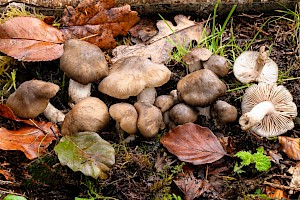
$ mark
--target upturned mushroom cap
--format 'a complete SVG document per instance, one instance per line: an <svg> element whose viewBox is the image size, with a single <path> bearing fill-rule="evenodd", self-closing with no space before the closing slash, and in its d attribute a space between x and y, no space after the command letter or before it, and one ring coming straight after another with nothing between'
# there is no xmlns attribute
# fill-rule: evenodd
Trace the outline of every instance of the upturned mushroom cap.
<svg viewBox="0 0 300 200"><path fill-rule="evenodd" d="M109 112L110 116L118 123L120 124L120 128L124 131L130 134L133 134L137 132L137 124L138 114L134 106L128 103L118 103L111 106L110 105Z"/></svg>
<svg viewBox="0 0 300 200"><path fill-rule="evenodd" d="M183 103L179 103L181 104L177 104L170 110L169 115L170 118L174 123L179 125L184 124L190 122L195 122L197 119L197 113L189 106Z"/></svg>
<svg viewBox="0 0 300 200"><path fill-rule="evenodd" d="M221 100L217 100L212 106L211 111L211 115L214 119L218 128L221 128L226 124L230 122L234 122L237 118L237 113L238 115L237 109L233 106L226 102Z"/></svg>
<svg viewBox="0 0 300 200"><path fill-rule="evenodd" d="M276 84L269 84L261 82L261 83L253 85L246 90L242 102L242 112L243 114L240 119L239 122L243 130L250 130L261 136L266 137L270 137L279 135L284 133L294 127L293 119L297 116L297 107L293 101L293 97L285 87L281 85L277 86Z"/></svg>
<svg viewBox="0 0 300 200"><path fill-rule="evenodd" d="M216 55L212 55L208 60L202 63L204 68L212 71L217 75L220 77L223 77L227 75L229 71L229 68L227 60L222 56Z"/></svg>
<svg viewBox="0 0 300 200"><path fill-rule="evenodd" d="M47 106L49 102L50 98L54 97L59 90L59 86L53 83L39 80L31 80L22 83L15 92L10 95L7 100L7 106L10 107L16 116L24 118L36 118L39 114L43 113Z"/></svg>
<svg viewBox="0 0 300 200"><path fill-rule="evenodd" d="M80 132L88 131L95 132L100 131L108 124L110 116L109 115L108 109L105 103L99 99L94 97L89 97L85 99L84 99L78 103L72 108L72 110L67 113L63 122L62 125L61 131L62 135L71 135Z"/></svg>
<svg viewBox="0 0 300 200"><path fill-rule="evenodd" d="M155 106L161 109L162 114L163 113L171 108L175 103L173 96L169 95L161 95L157 97L154 103Z"/></svg>
<svg viewBox="0 0 300 200"><path fill-rule="evenodd" d="M157 135L159 130L165 127L165 125L163 121L162 113L161 113L160 109L159 109L153 105L146 103L136 102L134 105L138 113L138 124L137 122L138 129L144 137L148 138L152 138L156 136Z"/></svg>
<svg viewBox="0 0 300 200"><path fill-rule="evenodd" d="M268 57L267 52L265 52L265 49L263 45L260 49L260 52L252 51L246 51L241 54L236 60L233 67L233 71L235 76L240 82L244 83L257 82L276 83L278 78L278 67L277 65L272 59Z"/></svg>
<svg viewBox="0 0 300 200"><path fill-rule="evenodd" d="M101 49L95 45L91 44L91 43L76 39L71 39L66 41L64 45L64 52L60 59L60 65L61 69L65 72L67 76L76 81L84 85L89 83L94 82L108 75L108 65L104 55Z"/></svg>
<svg viewBox="0 0 300 200"><path fill-rule="evenodd" d="M137 102L142 102L147 103L154 104L157 94L156 89L154 88L146 88L142 90L137 96Z"/></svg>
<svg viewBox="0 0 300 200"><path fill-rule="evenodd" d="M187 75L180 80L177 85L177 89L180 96L186 104L193 106L198 106L203 107L207 106L213 102L219 97L225 94L226 90L226 85L219 79L217 75L210 70L206 69L202 69L197 71L196 71Z"/></svg>
<svg viewBox="0 0 300 200"><path fill-rule="evenodd" d="M110 96L120 99L126 99L132 96L137 96L144 88L148 88L159 87L168 82L171 76L171 72L165 65L161 64L154 63L148 59L143 57L134 56L118 60L117 62L112 65L108 76L103 79L100 83L98 88L100 92L104 93Z"/></svg>
<svg viewBox="0 0 300 200"><path fill-rule="evenodd" d="M189 70L189 72L193 72L202 68L202 61L206 61L211 57L212 53L209 49L203 48L192 48L191 51L184 56L183 56L182 60L187 64L188 64Z"/></svg>

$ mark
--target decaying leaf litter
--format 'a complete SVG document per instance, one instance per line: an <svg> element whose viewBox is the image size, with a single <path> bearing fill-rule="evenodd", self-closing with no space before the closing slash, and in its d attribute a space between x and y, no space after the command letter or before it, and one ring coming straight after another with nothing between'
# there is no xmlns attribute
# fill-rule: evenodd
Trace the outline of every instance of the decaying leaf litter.
<svg viewBox="0 0 300 200"><path fill-rule="evenodd" d="M41 192L53 190L58 199L72 199L76 196L87 197L91 196L95 198L111 197L119 199L171 199L172 195L184 196L184 192L192 191L196 194L185 198L197 197L201 192L201 198L230 199L249 195L260 189L264 194L269 192L270 188L281 189L285 192L294 190L296 194L290 194L290 198L298 197L295 185L297 178L297 168L295 160L286 156L286 148L282 148L277 141L261 138L254 134L242 132L237 122L229 124L222 129L218 129L203 116L199 116L195 123L208 127L217 135L227 154L232 155L241 150L256 152L257 147L263 147L276 162L272 163L272 168L266 173L258 173L255 168L249 167L244 174L238 175L233 173L233 168L238 159L226 156L212 164L193 166L187 164L182 168L183 164L159 145L158 138L147 140L143 137L137 135L135 140L126 144L123 134L111 134L116 131L113 120L100 136L112 143L116 151L116 161L108 175L108 179L96 181L61 166L53 152L28 165L28 160L24 160L21 164L24 168L10 168L14 162L20 167L20 162L9 158L17 154L19 159L23 157L19 153L3 151L3 155L11 155L3 157L3 170L11 169L16 173L11 173L11 180L25 180L24 176L33 178L31 182L25 184L21 181L4 187L12 190L17 193L28 192L27 197L46 198L50 196L42 196ZM281 80L282 81L291 77L299 77L297 66L297 45L293 41L291 25L285 20L270 22L267 27L262 24L270 18L252 15L233 16L233 26L227 28L223 36L225 41L230 39L230 34L235 33L235 38L238 46L245 47L245 41L250 41L262 26L259 38L253 42L251 48L258 51L263 44L271 49L270 56L279 66L282 71L287 71L293 67ZM58 63L56 69L48 69L54 73L45 75L45 67L23 62L26 68L19 69L21 74L26 74L26 77L20 77L19 85L26 80L33 78L53 82L55 76L60 85L63 76ZM185 67L170 62L168 66L172 72L171 81L158 88L158 95L168 94L175 88L178 80L184 76L186 71ZM181 177L176 175L181 172L187 173L186 179L198 179L200 189L192 190L188 189L181 194L172 181L177 176L177 184ZM238 108L240 117L241 113L240 98L245 90L238 90L234 92L229 92L224 96L220 97L223 101L229 102ZM299 106L299 84L297 80L283 82L290 91L294 98L294 102ZM68 99L66 91L62 91L51 102L62 110L68 108ZM100 97L106 103L111 105L120 101L101 94L96 90L98 82L92 85L92 96ZM51 171L52 176L58 177L56 181L52 182L36 170L41 164ZM228 88L233 89L229 84L235 83L234 88L238 87L237 81L231 73L224 79ZM285 135L297 138L299 123L296 128ZM11 126L13 130L23 126L9 121L3 127ZM81 193L71 194L70 186L81 188ZM63 188L59 187L60 191L55 190L56 183L62 183L67 179ZM125 102L135 103L135 98L131 98ZM233 59L232 55L229 51L226 58ZM274 38L268 38L273 32ZM44 63L51 65L56 62ZM45 120L41 115L38 119ZM282 159L275 159L281 155ZM63 90L68 90L66 85ZM166 133L168 129L160 133ZM224 187L225 182L229 185ZM192 170L186 168L191 166ZM281 138L280 143L285 139ZM188 176L192 171L193 175ZM240 193L237 195L237 188ZM293 142L297 145L297 141Z"/></svg>

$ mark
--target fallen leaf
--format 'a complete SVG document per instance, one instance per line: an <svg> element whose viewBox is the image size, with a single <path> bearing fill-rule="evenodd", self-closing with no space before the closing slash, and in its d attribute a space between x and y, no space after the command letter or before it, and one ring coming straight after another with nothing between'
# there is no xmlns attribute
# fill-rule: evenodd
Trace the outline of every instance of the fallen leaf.
<svg viewBox="0 0 300 200"><path fill-rule="evenodd" d="M158 33L158 31L155 24L156 24L156 20L147 18L142 18L137 24L132 27L129 31L132 37L139 38L141 41L145 42L150 39Z"/></svg>
<svg viewBox="0 0 300 200"><path fill-rule="evenodd" d="M5 178L5 180L12 180L12 178L11 173L7 170L0 169L0 174L2 174Z"/></svg>
<svg viewBox="0 0 300 200"><path fill-rule="evenodd" d="M62 165L66 165L74 171L80 171L87 176L90 176L96 179L97 178L106 179L107 177L106 171L109 171L109 167L115 163L115 153L114 149L110 143L102 139L97 133L91 132L80 132L70 136L66 136L62 137L59 143L55 146L54 150L57 154L60 162Z"/></svg>
<svg viewBox="0 0 300 200"><path fill-rule="evenodd" d="M278 136L279 142L282 146L282 151L285 152L290 159L299 160L300 160L300 138L294 138L283 136Z"/></svg>
<svg viewBox="0 0 300 200"><path fill-rule="evenodd" d="M139 21L138 13L130 10L130 6L126 5L119 7L114 8L115 4L114 0L101 0L97 2L95 1L85 0L80 3L75 9L69 5L64 11L63 16L61 22L66 27L62 29L62 31L68 39L76 39L85 38L85 41L89 42L98 46L105 49L112 48L116 47L116 42L114 38L115 37L120 35L125 36L130 28Z"/></svg>
<svg viewBox="0 0 300 200"><path fill-rule="evenodd" d="M266 189L266 193L269 198L276 199L284 199L288 198L287 194L281 189L274 188L270 186L267 186Z"/></svg>
<svg viewBox="0 0 300 200"><path fill-rule="evenodd" d="M290 187L292 187L299 188L300 186L300 162L298 162L295 167L290 167L288 170L289 173L293 175L292 178L291 182L290 183Z"/></svg>
<svg viewBox="0 0 300 200"><path fill-rule="evenodd" d="M277 150L270 150L268 153L269 157L270 155L271 161L272 161L277 164L280 164L280 160L284 159L283 158L282 155L277 152Z"/></svg>
<svg viewBox="0 0 300 200"><path fill-rule="evenodd" d="M24 61L44 61L58 59L62 55L63 51L63 47L64 37L63 33L59 30L47 24L41 20L33 17L15 17L11 19L0 25L0 51L16 59Z"/></svg>
<svg viewBox="0 0 300 200"><path fill-rule="evenodd" d="M193 123L185 123L187 124L177 126L177 127L169 131L166 135L162 137L160 141L168 150L170 152L178 157L182 161L189 162L195 165L198 165L207 163L211 163L223 157L226 153L223 148L218 139L208 128L197 125Z"/></svg>
<svg viewBox="0 0 300 200"><path fill-rule="evenodd" d="M174 17L174 19L177 25L175 27L170 21L162 20L158 21L156 25L159 31L158 34L151 39L147 41L147 44L141 43L132 46L122 45L119 46L114 49L113 52L114 57L112 58L112 62L115 62L120 59L126 57L137 56L141 56L149 58L154 62L158 63L162 63L170 60L170 53L175 46L169 41L175 42L176 44L181 45L187 48L192 40L199 41L203 36L203 25L190 20L184 15L178 15Z"/></svg>

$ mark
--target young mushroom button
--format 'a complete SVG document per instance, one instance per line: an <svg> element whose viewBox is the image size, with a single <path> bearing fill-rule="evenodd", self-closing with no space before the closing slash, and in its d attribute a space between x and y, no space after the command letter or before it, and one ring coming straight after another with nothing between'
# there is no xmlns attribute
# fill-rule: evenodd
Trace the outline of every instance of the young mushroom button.
<svg viewBox="0 0 300 200"><path fill-rule="evenodd" d="M246 90L242 102L242 112L243 114L239 120L242 130L250 130L261 136L266 137L270 137L279 135L284 133L294 127L293 119L297 116L297 108L293 100L292 96L289 92L284 86L273 84L269 84L261 82L261 83L253 85Z"/></svg>

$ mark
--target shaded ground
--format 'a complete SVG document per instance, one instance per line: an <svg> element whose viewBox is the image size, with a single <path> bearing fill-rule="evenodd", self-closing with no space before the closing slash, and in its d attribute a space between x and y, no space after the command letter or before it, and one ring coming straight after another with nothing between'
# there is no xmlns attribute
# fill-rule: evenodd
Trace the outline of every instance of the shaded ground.
<svg viewBox="0 0 300 200"><path fill-rule="evenodd" d="M199 116L197 123L210 128L218 137L223 138L226 151L231 155L241 150L248 150L255 153L257 148L263 146L266 151L277 150L283 157L279 164L272 163L272 168L266 173L259 173L252 168L246 168L246 173L239 175L233 173L233 168L237 159L227 155L215 163L201 166L193 166L185 165L165 150L159 142L159 138L168 130L161 131L157 138L146 140L138 135L135 141L126 144L123 139L127 136L118 135L114 129L114 124L112 119L109 126L101 136L113 144L116 150L116 163L113 167L107 180L95 180L85 176L78 172L75 173L68 168L60 165L53 151L54 143L49 149L49 153L38 160L30 161L20 152L8 151L0 151L0 168L10 171L11 179L7 181L1 174L0 187L0 194L11 193L23 194L29 199L74 199L74 197L91 197L103 199L171 199L170 194L183 195L172 181L183 168L189 167L193 168L195 177L201 179L207 178L213 185L215 190L204 194L200 199L251 199L246 195L253 194L259 188L264 194L266 186L263 181L273 182L276 178L279 185L288 186L291 178L285 175L288 168L295 165L295 161L287 158L280 148L278 141L261 138L253 134L242 131L237 122L227 125L223 130L218 130L204 117ZM262 44L272 48L270 56L278 65L280 70L284 72L291 69L286 77L300 77L300 62L294 28L291 22L284 20L273 20L277 17L261 15L237 15L233 17L232 26L228 26L225 33L224 41L229 39L230 34L234 33L238 46L243 47L249 43L266 21L271 20L263 28L251 46L251 50L258 50ZM53 82L61 86L60 93L51 101L55 106L63 110L68 108L67 103L67 94L68 78L64 76L59 67L59 61L52 62L26 63L19 63L17 75L17 85L29 79L40 79ZM158 89L158 94L168 94L172 89L176 89L176 82L186 73L183 67L170 63L170 68L173 74L170 82ZM299 110L300 100L300 79L282 82L290 91ZM222 99L237 107L241 116L240 103L243 90L226 93ZM93 86L93 96L99 97L109 105L117 101L97 91L97 82ZM11 129L16 128L20 125L0 117L0 125ZM238 86L230 86L231 83L237 83L231 71L224 80L230 89ZM300 137L300 125L296 124L295 129L287 132L285 136ZM295 192L290 198L298 199L299 192ZM227 58L231 60L233 54L229 53ZM41 115L38 120L45 120Z"/></svg>

